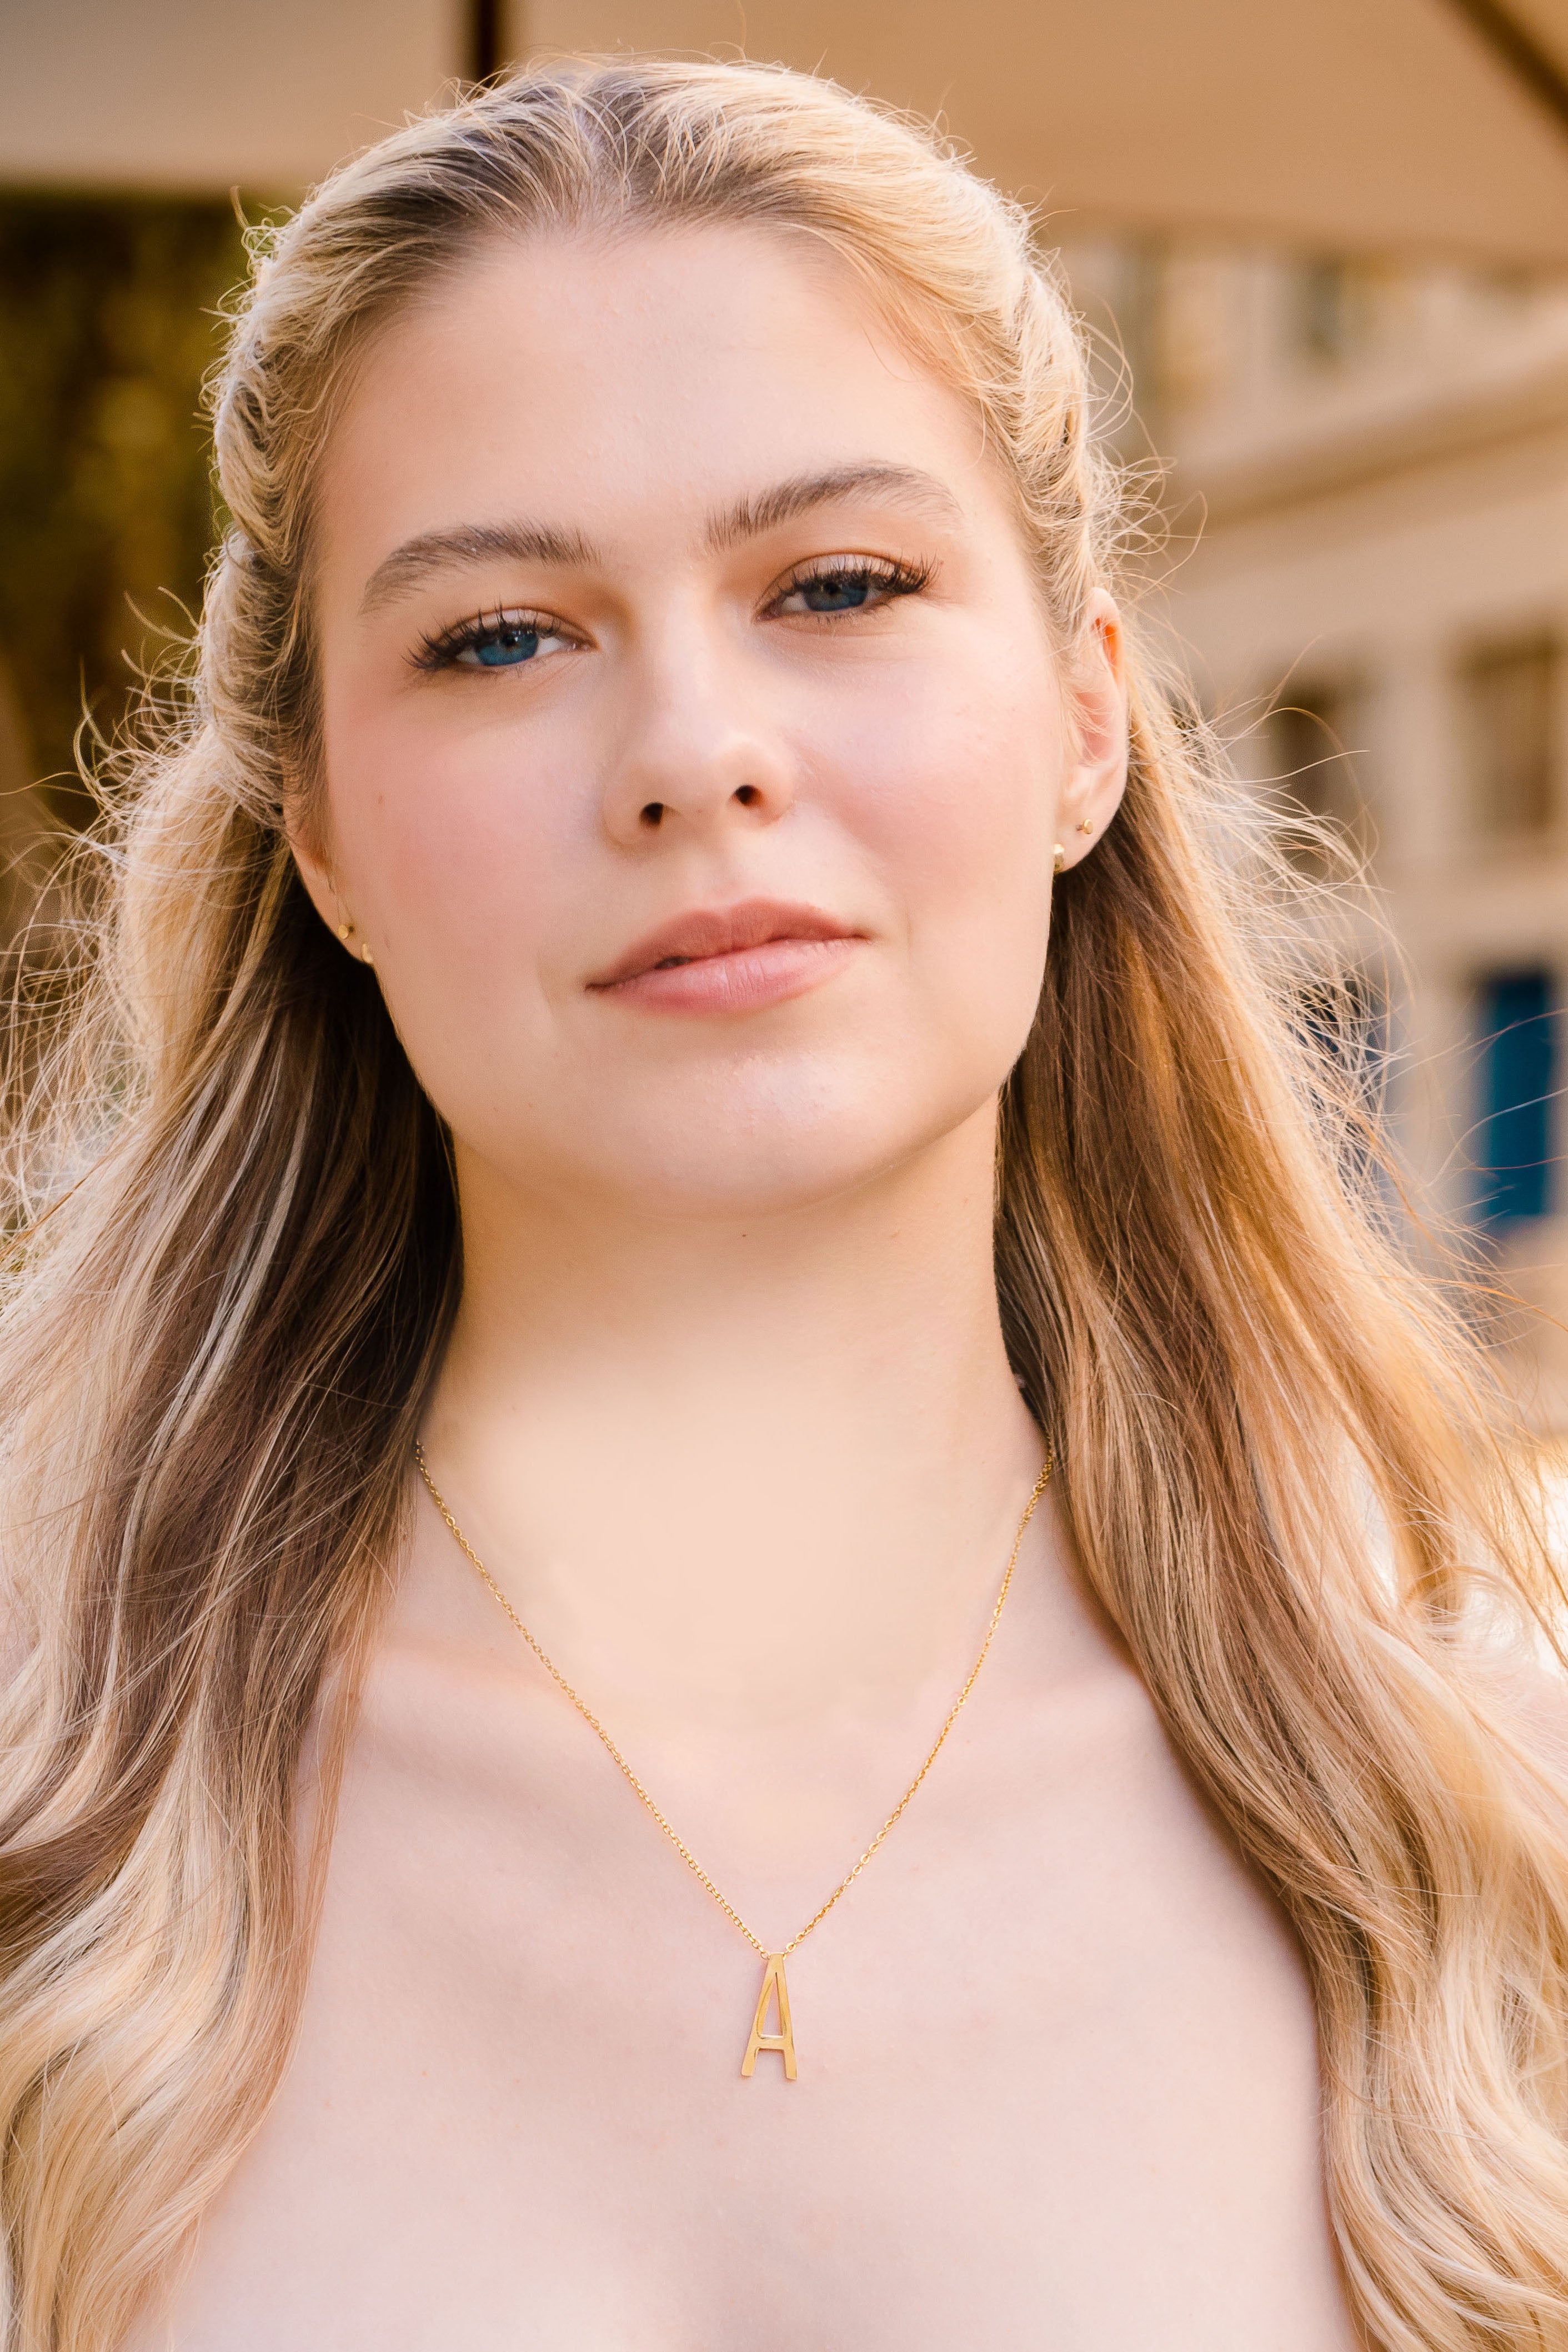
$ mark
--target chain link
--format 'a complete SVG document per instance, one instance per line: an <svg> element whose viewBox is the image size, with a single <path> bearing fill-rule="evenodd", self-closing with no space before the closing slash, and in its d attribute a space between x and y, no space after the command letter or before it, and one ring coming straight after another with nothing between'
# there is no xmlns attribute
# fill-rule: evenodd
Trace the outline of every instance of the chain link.
<svg viewBox="0 0 1568 2352"><path fill-rule="evenodd" d="M768 1947L747 1925L685 1843L621 1752L609 1733L538 1643L469 1542L433 1478L422 1443L414 1442L415 1465L437 1510L457 1545L538 1660L595 1734L622 1774L693 1874L735 1927L764 1958L789 1956L815 1929L861 1874L902 1816L935 1763L983 1667L1005 1605L1026 1531L1053 1472L1054 1456L1049 1455L1026 1504L981 1646L968 1675L916 1776L853 1866L804 1926L782 1947Z"/></svg>

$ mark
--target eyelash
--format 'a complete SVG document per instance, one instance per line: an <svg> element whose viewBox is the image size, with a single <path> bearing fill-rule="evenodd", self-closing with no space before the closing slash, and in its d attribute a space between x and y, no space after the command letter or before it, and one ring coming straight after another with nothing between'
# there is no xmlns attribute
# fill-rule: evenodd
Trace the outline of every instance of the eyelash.
<svg viewBox="0 0 1568 2352"><path fill-rule="evenodd" d="M846 560L808 562L791 573L770 599L769 610L781 604L787 596L818 584L864 584L881 587L891 598L917 593L929 584L935 567L925 560L909 564L896 560L857 557Z"/></svg>
<svg viewBox="0 0 1568 2352"><path fill-rule="evenodd" d="M561 625L543 614L526 608L498 608L422 638L412 657L415 667L433 671L452 666L465 650L492 641L507 630L518 634L537 633L539 636L567 635Z"/></svg>
<svg viewBox="0 0 1568 2352"><path fill-rule="evenodd" d="M792 572L773 595L767 609L774 610L791 595L818 585L862 585L880 588L890 599L917 593L929 584L935 566L924 561L909 563L895 560L855 558L839 562L811 562ZM542 614L524 608L506 608L481 614L423 638L412 658L416 668L437 670L453 666L464 651L495 639L504 629L517 632L535 630L541 635L568 635L561 625ZM825 621L846 617L848 614L805 615ZM851 606L848 613L866 608Z"/></svg>

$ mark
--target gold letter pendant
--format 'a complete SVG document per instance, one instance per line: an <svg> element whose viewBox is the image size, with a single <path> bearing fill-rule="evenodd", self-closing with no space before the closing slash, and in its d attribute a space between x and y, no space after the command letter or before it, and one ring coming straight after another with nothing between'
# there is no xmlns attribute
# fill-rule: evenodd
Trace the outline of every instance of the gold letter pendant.
<svg viewBox="0 0 1568 2352"><path fill-rule="evenodd" d="M782 2056L786 2079L792 2082L798 2077L783 1954L767 1955L767 1964L741 2073L744 2078L751 2078L759 2052L776 2052ZM765 2032L770 2000L776 1997L779 2032Z"/></svg>

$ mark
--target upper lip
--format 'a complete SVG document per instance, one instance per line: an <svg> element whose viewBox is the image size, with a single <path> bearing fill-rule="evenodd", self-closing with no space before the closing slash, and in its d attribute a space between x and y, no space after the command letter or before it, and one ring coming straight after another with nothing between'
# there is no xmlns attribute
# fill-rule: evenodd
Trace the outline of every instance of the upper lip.
<svg viewBox="0 0 1568 2352"><path fill-rule="evenodd" d="M693 961L731 953L781 940L828 940L862 936L852 928L811 907L755 898L728 908L695 909L663 925L638 940L616 962L590 980L589 987L601 990L637 977L664 963Z"/></svg>

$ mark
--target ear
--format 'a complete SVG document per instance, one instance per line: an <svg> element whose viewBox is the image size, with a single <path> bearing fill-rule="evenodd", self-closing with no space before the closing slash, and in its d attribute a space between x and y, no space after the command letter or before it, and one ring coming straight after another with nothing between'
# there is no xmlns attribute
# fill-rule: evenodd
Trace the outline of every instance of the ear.
<svg viewBox="0 0 1568 2352"><path fill-rule="evenodd" d="M307 825L298 802L285 805L283 829L299 877L320 919L340 940L353 929L351 916L341 898L330 862L315 844L314 829Z"/></svg>
<svg viewBox="0 0 1568 2352"><path fill-rule="evenodd" d="M1068 710L1078 757L1064 776L1058 807L1063 870L1088 855L1113 818L1125 788L1128 760L1128 725L1123 627L1118 609L1107 593L1097 589L1091 599L1080 638L1071 656L1066 681Z"/></svg>

